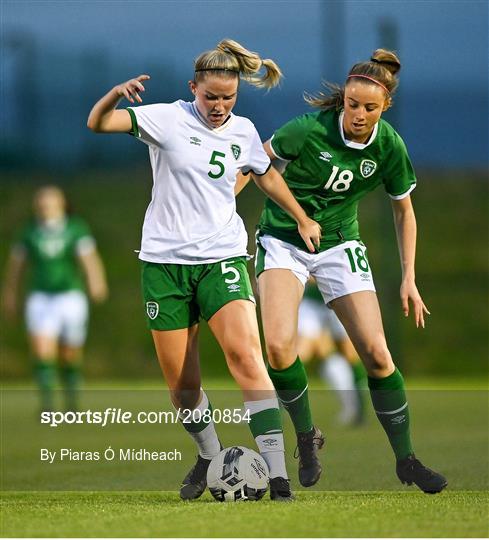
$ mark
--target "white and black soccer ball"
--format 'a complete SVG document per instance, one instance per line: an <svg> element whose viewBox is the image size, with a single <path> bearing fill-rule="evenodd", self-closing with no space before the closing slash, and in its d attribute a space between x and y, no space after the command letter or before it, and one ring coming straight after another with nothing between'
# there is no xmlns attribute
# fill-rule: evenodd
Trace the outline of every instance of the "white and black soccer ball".
<svg viewBox="0 0 489 540"><path fill-rule="evenodd" d="M269 480L269 471L266 463L260 454L248 448L240 446L235 446L224 449L212 459L207 472L207 483L210 491L214 498L219 501L260 500L267 491Z"/></svg>

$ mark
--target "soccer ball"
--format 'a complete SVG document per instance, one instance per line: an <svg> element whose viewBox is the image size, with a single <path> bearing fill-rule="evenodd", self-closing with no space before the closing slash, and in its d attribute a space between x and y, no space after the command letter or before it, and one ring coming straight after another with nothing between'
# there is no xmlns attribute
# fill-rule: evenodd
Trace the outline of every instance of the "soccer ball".
<svg viewBox="0 0 489 540"><path fill-rule="evenodd" d="M223 502L242 500L260 500L267 491L269 479L269 473L267 465L263 458L256 452L243 446L235 446L224 449L212 459L207 472L207 483L211 493L216 500Z"/></svg>

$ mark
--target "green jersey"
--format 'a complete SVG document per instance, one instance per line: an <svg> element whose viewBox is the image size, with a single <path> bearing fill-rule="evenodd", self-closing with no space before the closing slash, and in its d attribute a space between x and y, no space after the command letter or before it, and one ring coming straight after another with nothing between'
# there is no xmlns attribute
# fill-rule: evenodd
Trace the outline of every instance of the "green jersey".
<svg viewBox="0 0 489 540"><path fill-rule="evenodd" d="M30 290L56 293L76 289L83 289L83 281L78 263L78 257L94 249L94 241L85 222L76 217L69 217L55 224L46 225L33 220L24 228L16 245L16 249L23 252L30 263L32 269L29 286Z"/></svg>
<svg viewBox="0 0 489 540"><path fill-rule="evenodd" d="M357 210L359 200L382 183L391 198L400 199L409 194L416 184L416 178L403 140L386 121L381 120L377 123L369 140L364 144L346 140L343 131L343 112L339 113L333 109L304 115L293 119L276 131L271 141L272 150L279 159L288 161L283 176L288 186L309 217L318 222L322 227L322 238L319 251L331 248L345 240L360 240ZM296 222L272 200L267 199L259 224L260 233L269 234L303 249L307 249L298 232Z"/></svg>

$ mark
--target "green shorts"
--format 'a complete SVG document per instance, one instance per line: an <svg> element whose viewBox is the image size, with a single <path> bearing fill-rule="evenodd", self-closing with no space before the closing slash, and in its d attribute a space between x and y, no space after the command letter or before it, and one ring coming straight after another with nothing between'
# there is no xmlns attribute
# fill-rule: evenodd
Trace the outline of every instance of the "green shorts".
<svg viewBox="0 0 489 540"><path fill-rule="evenodd" d="M190 265L142 262L142 288L148 325L150 329L159 330L173 330L191 327L198 322L201 316L206 320L210 319L219 309L232 300L243 299L255 302L249 276L245 257L236 257L214 263Z"/></svg>

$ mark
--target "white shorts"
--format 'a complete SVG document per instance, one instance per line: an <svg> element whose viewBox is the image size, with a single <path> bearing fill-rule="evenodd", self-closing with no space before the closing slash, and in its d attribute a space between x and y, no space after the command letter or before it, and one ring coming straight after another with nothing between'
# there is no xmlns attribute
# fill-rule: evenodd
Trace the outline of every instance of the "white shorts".
<svg viewBox="0 0 489 540"><path fill-rule="evenodd" d="M360 242L355 240L346 242L317 254L304 251L291 244L268 235L258 237L258 249L255 264L257 278L262 271L281 268L291 270L304 286L311 274L315 279L326 304L339 297L362 291L375 291L375 288L369 263L366 257L366 247Z"/></svg>
<svg viewBox="0 0 489 540"><path fill-rule="evenodd" d="M26 304L25 312L27 327L29 334L55 338L64 344L75 347L83 346L86 337L88 317L88 303L85 294L80 291L74 290L61 293L54 293L34 292L29 295Z"/></svg>
<svg viewBox="0 0 489 540"><path fill-rule="evenodd" d="M323 303L309 298L304 298L299 306L298 319L298 335L308 338L314 338L325 332L331 334L332 338L337 341L342 341L348 337L346 330L332 309L327 306Z"/></svg>

